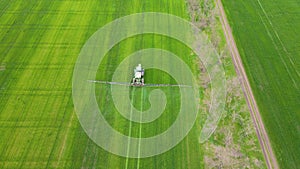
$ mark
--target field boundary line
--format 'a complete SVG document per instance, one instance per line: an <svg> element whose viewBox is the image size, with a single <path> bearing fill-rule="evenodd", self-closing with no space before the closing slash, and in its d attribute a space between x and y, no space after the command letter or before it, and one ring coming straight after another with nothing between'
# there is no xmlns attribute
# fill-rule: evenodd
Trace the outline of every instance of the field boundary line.
<svg viewBox="0 0 300 169"><path fill-rule="evenodd" d="M238 51L235 41L224 10L221 0L216 0L216 3L219 9L220 13L220 18L228 46L230 50L231 55L235 68L237 74L244 94L246 99L246 101L250 110L250 112L256 131L266 162L268 168L273 168L277 169L279 168L274 154L272 150L270 142L262 121L258 107L252 91L250 85L250 84L244 69L239 52Z"/></svg>

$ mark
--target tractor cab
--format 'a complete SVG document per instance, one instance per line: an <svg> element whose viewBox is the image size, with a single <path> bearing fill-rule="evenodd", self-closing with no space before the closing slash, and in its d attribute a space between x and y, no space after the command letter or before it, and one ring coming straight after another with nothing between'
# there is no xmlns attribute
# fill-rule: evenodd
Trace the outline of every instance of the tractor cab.
<svg viewBox="0 0 300 169"><path fill-rule="evenodd" d="M131 85L136 86L143 86L144 84L144 70L141 65L142 64L137 64L139 65L134 69L134 77L133 77Z"/></svg>

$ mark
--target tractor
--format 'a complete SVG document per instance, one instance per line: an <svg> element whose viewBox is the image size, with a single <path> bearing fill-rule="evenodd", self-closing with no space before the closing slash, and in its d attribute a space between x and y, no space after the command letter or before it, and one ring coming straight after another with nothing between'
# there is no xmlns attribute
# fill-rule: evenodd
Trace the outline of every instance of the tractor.
<svg viewBox="0 0 300 169"><path fill-rule="evenodd" d="M131 83L132 86L144 86L144 70L141 65L142 64L138 64L138 65L134 70L134 76Z"/></svg>

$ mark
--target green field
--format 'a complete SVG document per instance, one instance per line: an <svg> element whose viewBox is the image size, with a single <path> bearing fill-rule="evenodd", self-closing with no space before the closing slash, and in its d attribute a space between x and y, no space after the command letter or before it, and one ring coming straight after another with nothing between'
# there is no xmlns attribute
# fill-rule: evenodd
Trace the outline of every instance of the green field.
<svg viewBox="0 0 300 169"><path fill-rule="evenodd" d="M258 105L266 128L278 161L281 168L299 168L300 164L300 74L300 12L300 6L299 1L295 0L286 1L282 0L274 0L268 1L264 0L244 1L235 1L223 0L223 3L239 50Z"/></svg>
<svg viewBox="0 0 300 169"><path fill-rule="evenodd" d="M136 0L98 0L84 1L78 0L54 1L33 1L22 0L18 1L0 1L0 135L0 168L136 168L207 168L211 166L237 167L246 166L253 168L265 168L263 158L246 105L238 84L232 85L228 95L225 113L215 134L204 144L198 143L199 135L207 113L203 110L187 137L174 148L163 154L149 158L137 159L130 159L111 154L98 146L86 135L80 124L74 111L72 96L72 77L75 63L82 47L91 35L101 27L115 19L130 14L140 12L161 12L173 14L188 20L189 15L185 1L157 0L146 1ZM148 48L160 48L170 51L179 56L189 65L195 76L200 76L199 61L185 45L173 39L158 35L146 34L129 38L121 42L109 51L99 68L96 79L103 80L111 80L113 72L117 66L125 57L138 50ZM115 110L109 91L110 87L105 85L97 85L95 90L100 108L107 121L119 132L135 137L149 137L165 131L175 120L178 112L179 94L179 88L163 88L169 102L165 111L159 119L149 124L131 123L125 119ZM147 98L152 89L139 88L131 90L131 99L137 109L146 109L150 106ZM165 73L154 69L149 69L145 80L150 83L173 83L174 79ZM229 83L236 78L230 58L224 55L223 62ZM205 95L207 94L205 89L201 86L199 93ZM219 50L224 50L224 36ZM119 145L111 138L107 138L112 144ZM132 67L128 67L128 73L132 73Z"/></svg>

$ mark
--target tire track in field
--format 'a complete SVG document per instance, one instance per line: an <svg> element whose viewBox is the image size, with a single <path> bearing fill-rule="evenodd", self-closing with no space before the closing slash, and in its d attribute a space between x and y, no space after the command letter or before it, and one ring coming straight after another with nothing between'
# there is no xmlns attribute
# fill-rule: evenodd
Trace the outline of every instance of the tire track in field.
<svg viewBox="0 0 300 169"><path fill-rule="evenodd" d="M283 43L277 32L274 27L273 24L270 19L262 5L260 1L261 0L257 0L258 3L263 13L271 27L272 30L275 35L275 36L279 42L281 46L293 67L298 77L300 77L300 75L296 68L295 69L295 65L289 53ZM293 82L294 86L298 89L298 87L297 83L296 83L294 78L292 77L292 73L290 72L289 67L286 62L283 58L283 57L272 35L271 34L270 30L269 30L267 25L260 14L259 15L261 20L264 26L266 31L267 31L268 35L272 41L273 44L276 50L279 55L282 62L283 63L286 70L289 75L290 78Z"/></svg>
<svg viewBox="0 0 300 169"><path fill-rule="evenodd" d="M89 156L90 151L89 153L90 146L93 146L94 143L93 142L89 137L86 142L86 146L84 152L83 159L81 163L81 168L87 168L86 166L90 164L87 164L87 159L88 161L90 157ZM98 123L96 121L98 120L96 120L97 118L94 116L92 119L94 120L90 123L94 124ZM96 129L96 125L94 125L92 129L92 134L94 133ZM97 160L95 156L94 158L93 162L93 166L95 164ZM97 149L96 151L96 157L97 155Z"/></svg>
<svg viewBox="0 0 300 169"><path fill-rule="evenodd" d="M24 37L23 37L19 39L21 33L20 31L16 33L11 41L12 41L12 44L4 49L5 50L0 52L2 52L0 56L1 62L6 63L7 61L7 68L10 69L10 63L13 63L16 58L10 55L9 52L14 48L16 43L19 41L24 41ZM15 86L20 80L18 79L8 78L13 76L13 72L16 73L16 74L21 72L23 75L23 73L19 68L21 67L17 67L13 69L13 71L7 70L5 74L0 78L2 79L3 77L4 82L4 86L8 86L5 88L9 88L14 85ZM22 21L19 22L19 26L24 26L25 22L25 19L26 21L28 17L28 13L22 12L24 13L22 17L23 17ZM3 105L7 105L6 103L10 101L11 96L10 95L7 99L4 97L0 97L0 100ZM23 57L21 61L22 64L27 63L28 59L29 60L31 59L28 57ZM9 31L13 30L16 26L16 24L14 23L12 24L10 24ZM2 106L1 108L0 106L0 112L2 112L6 106ZM6 35L1 38L3 38L2 41L6 39L9 34L6 34ZM5 10L9 7L6 7L2 9L3 13L7 11ZM15 22L17 21L17 18L15 18ZM23 12L26 9L22 9ZM0 15L2 15L1 13L0 11ZM20 118L22 117L18 117L18 119ZM33 7L30 8L33 9ZM0 45L1 47L3 46L1 45ZM3 152L5 150L4 148ZM23 6L26 7L28 6ZM3 146L6 147L8 146ZM1 86L1 82L0 84Z"/></svg>
<svg viewBox="0 0 300 169"><path fill-rule="evenodd" d="M287 70L288 75L293 82L294 86L298 87L297 86L297 83L295 81L292 77L291 73L288 68L287 64L282 57L281 52L279 50L278 46L277 46L273 37L271 34L271 33L268 28L261 15L259 13L260 19L262 22L266 31L272 42L272 43L274 46L276 50L279 55L281 61L284 65L286 72Z"/></svg>
<svg viewBox="0 0 300 169"><path fill-rule="evenodd" d="M73 110L72 115L70 119L67 127L67 132L66 130L65 136L63 140L63 143L59 152L59 154L56 166L55 168L58 168L59 166L62 155L65 149L66 141L67 141L69 132L72 125L73 120L75 116L74 117L75 112Z"/></svg>
<svg viewBox="0 0 300 169"><path fill-rule="evenodd" d="M63 137L62 144L62 149L59 150L59 152L58 161L54 162L55 158L55 154L56 147L61 145L60 139L60 135L63 131L63 127L65 123L65 119L68 118L68 114L66 110L66 104L65 107L61 108L64 110L61 112L64 112L62 117L60 120L59 125L51 151L47 162L46 167L47 168L52 165L53 162L56 168L60 167L59 166L60 161L62 153L66 143L65 142L67 138L66 137L68 136ZM60 21L55 23L59 24L57 25L62 25L62 23L69 23L69 21L67 21L67 16L65 15L57 21ZM59 38L59 29L57 31L49 32L54 34L53 35L52 40L55 41ZM56 82L57 81L59 76L58 77L59 71L60 73L64 66L62 63L58 68L58 73L53 80L53 82ZM70 115L70 120L67 127L71 126L72 121L74 113L71 117ZM55 43L50 43L53 45L49 46L51 49L52 52L54 48L55 50ZM67 104L70 102L71 98L71 96L66 103ZM62 4L57 8L63 8L63 4ZM50 63L52 62L50 60L55 60L52 58L47 62ZM70 78L68 82L72 82L72 78ZM66 57L62 60L65 61ZM69 127L67 130L67 134L68 133ZM40 11L42 11L46 8L44 8ZM50 64L46 66L50 67L48 66L52 64ZM54 5L53 3L50 5ZM38 44L35 45L38 46ZM50 7L45 7L48 8Z"/></svg>
<svg viewBox="0 0 300 169"><path fill-rule="evenodd" d="M25 160L28 158L30 150L31 151L35 152L33 153L38 155L42 152L40 150L39 153L36 153L37 149L32 150L32 146L36 145L32 143L35 141L33 140L37 137L41 138L42 136L43 135L38 133L34 130L30 140L26 146L26 147L23 152L21 157L19 166L21 167L27 163L29 163ZM26 106L26 102L22 100L23 95L19 96L18 97L18 101L19 99L22 101L23 105L22 115L19 117L15 124L18 124L28 116L28 110L25 109L25 107L33 107L31 106L35 103L32 102L27 105ZM42 82L40 76L41 78L41 74L37 74L32 76L33 79L40 79L35 83L39 83L40 84ZM45 104L41 110L44 110L48 103L50 98L49 96L46 100ZM22 25L25 25L23 24L27 19L28 21L28 14L29 13L25 12L26 15L24 21L23 19ZM29 61L22 64L29 64L32 59L31 57L27 60ZM39 5L35 5L37 4L30 6L30 9L32 9ZM40 126L41 120L40 120L36 123L39 124L36 126ZM36 93L35 91L31 90L28 91L31 93ZM17 36L15 43L13 44L17 43L18 37ZM21 76L19 77L23 77L24 73L24 71ZM16 81L16 85L21 80L19 79L17 83ZM10 47L12 48L11 49L15 47L14 45ZM37 39L37 40L41 40L41 37ZM42 113L39 117L42 117L43 115ZM18 66L17 71L19 71L19 67ZM37 98L35 97L34 97L33 100ZM42 62L42 61L43 60L39 61ZM24 9L26 9L25 7ZM22 38L21 40L23 40ZM39 119L41 118L37 118ZM40 140L39 138L38 140ZM44 142L43 143L44 145Z"/></svg>
<svg viewBox="0 0 300 169"><path fill-rule="evenodd" d="M221 0L217 0L216 2L220 12L221 21L225 36L230 49L231 54L235 69L241 83L243 92L245 96L250 112L251 116L253 120L256 131L266 162L268 168L273 168L278 169L279 167L277 163L276 159L271 147L269 139L264 127L261 116L260 115L259 110L254 97L248 80L241 60L240 57L238 50L233 37L231 29L227 20L223 6Z"/></svg>
<svg viewBox="0 0 300 169"><path fill-rule="evenodd" d="M138 152L137 165L137 169L139 169L140 163L140 151L141 141L142 137L141 139L142 133L142 124L140 121L139 129L139 137ZM143 107L143 88L141 88L141 111L140 109L141 113L140 120L141 122L142 121Z"/></svg>
<svg viewBox="0 0 300 169"><path fill-rule="evenodd" d="M28 105L25 104L27 103L23 101L22 98L18 97L17 98L19 101L19 98L22 103L23 110L22 111L21 116L18 116L18 117L15 121L14 125L11 127L13 130L14 131L10 134L14 136L14 137L11 138L12 142L8 142L3 145L5 145L3 150L1 150L0 154L5 154L3 153L9 150L9 144L14 145L16 140L19 136L19 133L16 133L16 128L17 124L21 121L21 119L26 117L27 113L25 110L26 106L30 105L30 108L33 103L28 103ZM7 96L9 97L1 97L0 99L1 103L5 103L4 106L0 107L0 113L5 111L3 111L7 106L7 104L10 100L12 96L10 95ZM6 85L9 87L11 87L14 84L15 85L16 84L21 80L17 80L16 79L15 84L13 82L15 81L13 80L6 80L8 81ZM7 53L14 47L12 46L11 46L5 50L4 54L7 58L8 57ZM9 72L4 79L7 79L7 77L10 77L12 73L12 71L9 71ZM18 66L14 71L16 73L20 72L20 70ZM14 57L10 57L8 63L11 63L11 60L15 59ZM15 43L18 38L18 35L15 36ZM24 61L28 60L25 56L22 60ZM5 165L1 166L4 167Z"/></svg>
<svg viewBox="0 0 300 169"><path fill-rule="evenodd" d="M129 126L128 138L127 151L126 158L125 169L128 169L128 167L129 157L128 159L130 148L130 141L132 129L132 122L133 121L129 120L130 121ZM135 88L133 88L133 90L131 92L132 97L131 100L131 107L130 114L130 118L132 118L133 104L134 100L134 96Z"/></svg>
<svg viewBox="0 0 300 169"><path fill-rule="evenodd" d="M116 56L118 57L109 57L107 60L106 66L102 71L98 66L98 71L101 72L101 76L105 75L110 75L112 72L109 67L110 64L111 66L114 59L116 59L117 61L119 54L119 48L117 48L116 53L117 53ZM86 147L85 149L83 158L81 168L86 168L85 164L86 165L88 165L87 162L89 154L88 149L89 151L89 144L90 138L88 138L86 143ZM97 168L95 166L97 165L98 157L98 150L94 149L95 156L94 157L93 164L93 168ZM106 15L106 20L109 22L112 20L108 19L110 15ZM106 105L108 103L108 99L106 97L105 101L106 100L104 104ZM84 11L84 14L87 15L88 15L88 11ZM93 26L91 25L89 25L88 28L93 28ZM91 16L89 21L91 22L93 18ZM112 42L111 41L110 38L107 42L108 43ZM110 159L107 159L107 164L108 164ZM112 137L110 141L114 140L113 139ZM114 32L109 33L112 34L114 34ZM94 127L93 132L95 129ZM105 113L104 116L106 113L105 111ZM88 36L90 36L89 34ZM108 34L107 36L109 36ZM107 76L103 76L105 77ZM118 16L119 18L119 15ZM103 73L105 74L102 74Z"/></svg>
<svg viewBox="0 0 300 169"><path fill-rule="evenodd" d="M296 68L295 69L295 64L290 55L290 54L286 48L280 37L278 33L275 29L272 22L267 13L262 5L260 0L257 0L258 3L265 16L271 27L276 37L280 43L281 46L287 55L287 58L288 56L290 62L293 66L293 69L294 67L296 74L297 72L298 77L300 77L300 75ZM266 26L265 24L264 24L267 31L269 31ZM276 46L278 46L275 43L273 44ZM280 52L277 49L278 53ZM271 38L273 39L272 36Z"/></svg>

